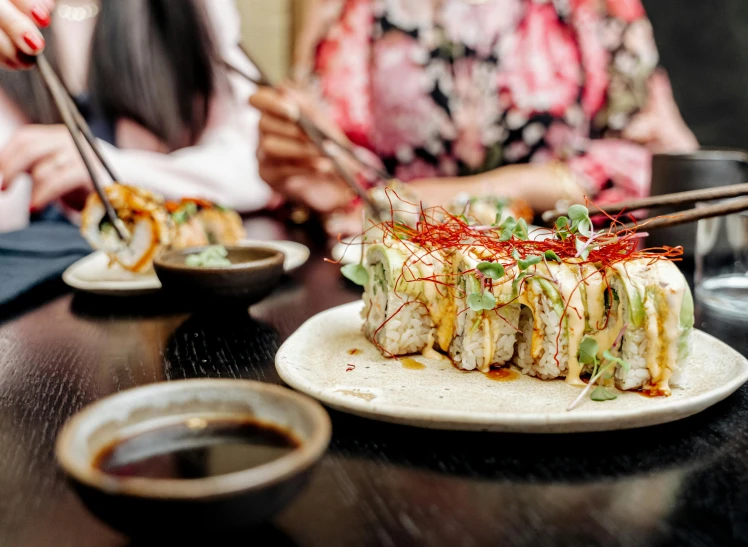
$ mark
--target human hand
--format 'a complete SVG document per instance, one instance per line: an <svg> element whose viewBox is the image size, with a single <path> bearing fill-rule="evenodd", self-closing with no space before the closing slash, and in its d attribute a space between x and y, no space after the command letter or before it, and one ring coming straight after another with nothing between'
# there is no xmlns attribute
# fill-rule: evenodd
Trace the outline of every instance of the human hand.
<svg viewBox="0 0 748 547"><path fill-rule="evenodd" d="M657 71L650 79L648 84L649 98L647 106L631 120L630 124L622 132L623 137L634 142L645 145L653 153L691 152L699 148L699 144L696 138L684 121L676 104L669 79L664 71Z"/></svg>
<svg viewBox="0 0 748 547"><path fill-rule="evenodd" d="M25 69L34 65L27 58L36 55L43 51L45 44L44 38L37 27L45 28L51 23L51 12L54 8L55 0L0 0L0 67L7 69Z"/></svg>
<svg viewBox="0 0 748 547"><path fill-rule="evenodd" d="M32 211L41 210L56 200L61 199L73 208L82 208L86 197L93 187L90 176L70 134L64 125L26 125L17 130L0 154L0 191L9 186L18 174L27 173L31 176L33 183L31 206Z"/></svg>
<svg viewBox="0 0 748 547"><path fill-rule="evenodd" d="M332 162L312 144L297 124L302 112L337 138L343 138L339 130L329 123L302 93L291 89L277 90L273 88L265 87L260 89L250 98L250 104L262 112L259 125L260 137L257 153L260 176L275 190L289 199L303 204L321 213L327 213L345 206L350 200L350 193L336 173Z"/></svg>

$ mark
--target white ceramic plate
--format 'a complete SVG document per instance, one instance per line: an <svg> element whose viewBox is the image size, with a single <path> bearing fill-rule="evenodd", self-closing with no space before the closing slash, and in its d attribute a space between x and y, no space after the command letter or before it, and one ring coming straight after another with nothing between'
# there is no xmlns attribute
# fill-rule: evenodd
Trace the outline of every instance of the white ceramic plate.
<svg viewBox="0 0 748 547"><path fill-rule="evenodd" d="M356 238L348 238L336 243L332 248L331 253L333 260L338 261L342 264L358 264L361 260L362 247L359 236ZM533 239L543 239L549 234L548 230L534 225L528 225L528 231L533 235ZM539 231L534 234L531 233L535 231Z"/></svg>
<svg viewBox="0 0 748 547"><path fill-rule="evenodd" d="M86 292L112 296L134 296L152 293L161 289L161 284L153 271L141 274L136 274L127 271L115 265L110 267L108 258L104 252L95 252L72 264L63 274L63 281L72 288ZM285 254L284 268L286 272L292 271L305 264L310 255L310 251L305 245L290 241L273 241L243 240L240 245L266 247L276 249Z"/></svg>
<svg viewBox="0 0 748 547"><path fill-rule="evenodd" d="M579 388L569 386L560 380L546 381L519 375L517 380L505 382L494 381L479 372L460 372L447 361L433 361L419 356L414 359L426 366L421 370L408 369L398 360L383 358L378 351L360 332L362 303L357 302L328 310L310 319L281 346L276 358L276 367L283 380L292 387L313 397L335 409L378 420L439 429L476 430L539 433L557 433L627 429L674 421L697 413L727 397L748 380L748 361L732 348L699 330L693 333L694 350L684 367L683 387L675 389L670 397L651 398L632 392L621 393L613 401L595 402L587 399L572 411L565 410L579 393Z"/></svg>

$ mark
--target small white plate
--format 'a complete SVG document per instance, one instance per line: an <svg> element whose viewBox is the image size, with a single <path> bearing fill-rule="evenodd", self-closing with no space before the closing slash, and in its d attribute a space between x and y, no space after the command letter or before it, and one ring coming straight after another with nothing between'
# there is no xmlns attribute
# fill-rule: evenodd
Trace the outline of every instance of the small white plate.
<svg viewBox="0 0 748 547"><path fill-rule="evenodd" d="M98 251L87 256L73 264L63 273L62 279L68 286L81 291L97 294L112 296L133 296L153 293L161 288L161 284L156 275L153 271L137 274L125 270L116 265L110 267L108 258L105 253ZM288 273L302 266L309 259L310 251L305 245L290 241L273 241L243 240L239 245L246 246L256 246L272 248L283 252L285 256L284 269Z"/></svg>
<svg viewBox="0 0 748 547"><path fill-rule="evenodd" d="M357 264L361 262L362 246L359 236L355 238L347 238L335 243L331 251L332 259L342 264ZM545 239L551 233L548 229L529 224L528 231L534 240L538 240Z"/></svg>
<svg viewBox="0 0 748 547"><path fill-rule="evenodd" d="M276 357L276 367L283 380L290 386L319 400L332 408L373 419L428 428L536 433L561 433L628 429L674 421L697 413L726 398L748 380L748 360L727 345L700 331L693 331L693 353L684 365L681 388L673 389L672 396L652 398L631 392L619 393L617 400L597 402L587 399L572 411L565 410L579 393L579 389L560 380L545 381L525 376L506 382L493 381L479 372L460 372L450 362L414 357L426 367L421 370L405 369L399 360L383 358L379 352L360 332L362 302L356 302L325 311L310 319L283 344Z"/></svg>

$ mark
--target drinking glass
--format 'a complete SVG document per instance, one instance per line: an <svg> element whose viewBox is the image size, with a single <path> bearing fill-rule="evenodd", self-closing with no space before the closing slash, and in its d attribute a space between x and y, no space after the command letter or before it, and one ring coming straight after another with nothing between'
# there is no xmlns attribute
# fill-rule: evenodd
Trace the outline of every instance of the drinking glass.
<svg viewBox="0 0 748 547"><path fill-rule="evenodd" d="M739 213L698 221L696 240L696 259L695 284L697 301L717 313L735 318L748 320L748 211ZM696 207L704 207L706 203L699 203Z"/></svg>

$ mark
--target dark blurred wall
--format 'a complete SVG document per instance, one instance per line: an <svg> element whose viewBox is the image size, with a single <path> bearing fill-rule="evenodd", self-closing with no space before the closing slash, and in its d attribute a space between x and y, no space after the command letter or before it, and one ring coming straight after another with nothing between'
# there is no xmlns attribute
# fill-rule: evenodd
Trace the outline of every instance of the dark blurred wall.
<svg viewBox="0 0 748 547"><path fill-rule="evenodd" d="M669 72L676 98L684 117L703 146L716 146L748 148L748 0L643 0L654 28L662 64Z"/></svg>

